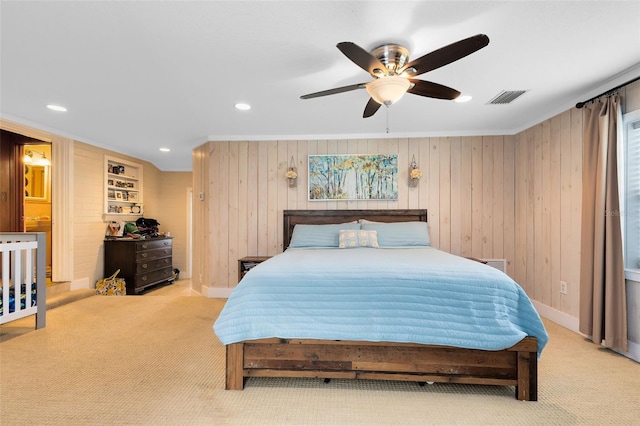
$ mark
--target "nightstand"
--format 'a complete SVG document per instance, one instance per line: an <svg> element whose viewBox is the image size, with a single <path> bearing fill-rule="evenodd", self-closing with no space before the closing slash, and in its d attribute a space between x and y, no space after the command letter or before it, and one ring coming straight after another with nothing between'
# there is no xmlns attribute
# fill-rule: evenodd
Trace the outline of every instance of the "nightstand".
<svg viewBox="0 0 640 426"><path fill-rule="evenodd" d="M485 260L472 257L467 257L465 258L471 260L485 264L489 263Z"/></svg>
<svg viewBox="0 0 640 426"><path fill-rule="evenodd" d="M238 260L238 283L242 279L245 274L254 267L263 262L271 258L271 256L248 256L242 258Z"/></svg>

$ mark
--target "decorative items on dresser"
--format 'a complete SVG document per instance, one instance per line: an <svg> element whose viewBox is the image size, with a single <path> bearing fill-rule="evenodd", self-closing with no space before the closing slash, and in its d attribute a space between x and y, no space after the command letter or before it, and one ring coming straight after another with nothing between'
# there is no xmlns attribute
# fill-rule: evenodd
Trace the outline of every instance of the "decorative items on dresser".
<svg viewBox="0 0 640 426"><path fill-rule="evenodd" d="M139 294L148 287L161 283L173 280L172 255L172 237L155 237L157 238L137 239L130 238L105 239L104 263L105 265L104 276L110 276L119 269L118 276L125 279L127 294Z"/></svg>

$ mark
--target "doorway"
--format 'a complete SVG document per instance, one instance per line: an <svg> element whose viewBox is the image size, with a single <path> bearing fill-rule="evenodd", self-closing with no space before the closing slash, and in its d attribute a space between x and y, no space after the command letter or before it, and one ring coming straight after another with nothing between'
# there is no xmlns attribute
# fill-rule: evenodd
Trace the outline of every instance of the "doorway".
<svg viewBox="0 0 640 426"><path fill-rule="evenodd" d="M2 182L0 189L1 196L0 209L3 213L0 222L0 231L15 232L42 232L46 233L47 253L47 285L52 285L52 209L51 186L51 161L52 157L51 144L46 142L8 131L2 130L0 137L0 162L3 167Z"/></svg>
<svg viewBox="0 0 640 426"><path fill-rule="evenodd" d="M51 144L28 144L24 146L24 183L25 187L24 196L24 220L26 232L44 232L46 236L46 270L47 286L52 285L52 214L51 191Z"/></svg>

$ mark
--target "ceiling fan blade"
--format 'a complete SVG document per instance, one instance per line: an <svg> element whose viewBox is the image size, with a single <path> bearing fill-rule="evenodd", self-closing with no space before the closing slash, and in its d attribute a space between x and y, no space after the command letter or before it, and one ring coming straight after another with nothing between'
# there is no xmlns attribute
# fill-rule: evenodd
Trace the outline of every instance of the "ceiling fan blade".
<svg viewBox="0 0 640 426"><path fill-rule="evenodd" d="M307 99L336 94L354 90L365 88L366 83L359 83L327 90L322 91L308 94L301 96L301 99Z"/></svg>
<svg viewBox="0 0 640 426"><path fill-rule="evenodd" d="M400 72L405 71L409 71L412 67L416 72L408 72L412 77L436 69L465 57L481 49L489 44L489 37L483 34L479 34L443 47L414 60L407 64Z"/></svg>
<svg viewBox="0 0 640 426"><path fill-rule="evenodd" d="M370 53L354 43L350 42L342 42L337 44L337 48L354 63L375 77L388 74L387 69L381 61Z"/></svg>
<svg viewBox="0 0 640 426"><path fill-rule="evenodd" d="M446 86L431 82L417 79L409 79L415 85L409 88L406 92L421 96L429 97L433 98L451 100L457 98L460 94L460 92L456 90Z"/></svg>
<svg viewBox="0 0 640 426"><path fill-rule="evenodd" d="M363 114L363 118L367 118L372 116L377 112L381 105L372 98L370 98L366 106Z"/></svg>

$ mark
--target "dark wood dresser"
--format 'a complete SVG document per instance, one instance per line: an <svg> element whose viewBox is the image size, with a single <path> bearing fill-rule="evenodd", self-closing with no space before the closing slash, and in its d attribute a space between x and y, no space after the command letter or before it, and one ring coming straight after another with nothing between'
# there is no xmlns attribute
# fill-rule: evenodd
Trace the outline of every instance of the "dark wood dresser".
<svg viewBox="0 0 640 426"><path fill-rule="evenodd" d="M118 276L125 279L127 294L139 294L147 287L167 281L172 278L172 237L158 237L141 240L131 239L123 239L105 240L104 262L105 266L104 276L108 277L120 269Z"/></svg>

